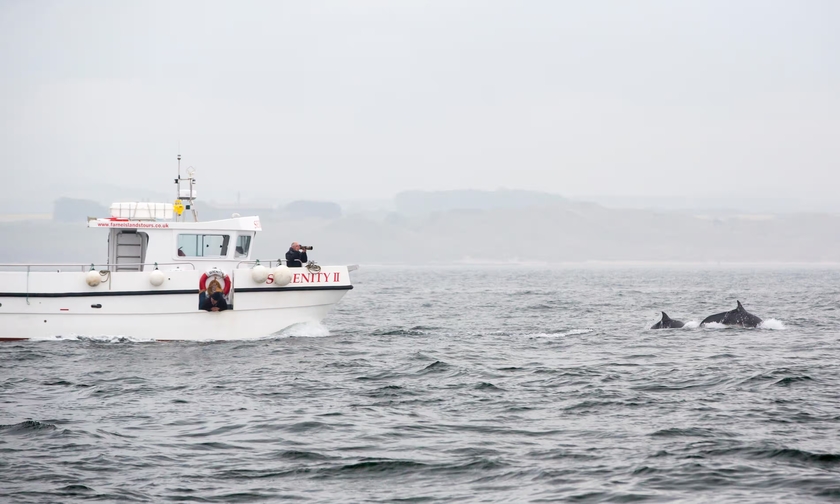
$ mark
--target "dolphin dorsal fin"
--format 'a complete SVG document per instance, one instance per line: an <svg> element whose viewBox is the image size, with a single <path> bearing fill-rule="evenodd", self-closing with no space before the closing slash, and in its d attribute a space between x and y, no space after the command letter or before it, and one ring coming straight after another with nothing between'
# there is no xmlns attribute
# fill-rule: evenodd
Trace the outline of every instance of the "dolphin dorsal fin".
<svg viewBox="0 0 840 504"><path fill-rule="evenodd" d="M662 313L662 319L663 321L670 320L670 319L664 311L660 313Z"/></svg>
<svg viewBox="0 0 840 504"><path fill-rule="evenodd" d="M735 309L742 310L744 309L742 305L739 300L736 300L737 304L737 308Z"/></svg>

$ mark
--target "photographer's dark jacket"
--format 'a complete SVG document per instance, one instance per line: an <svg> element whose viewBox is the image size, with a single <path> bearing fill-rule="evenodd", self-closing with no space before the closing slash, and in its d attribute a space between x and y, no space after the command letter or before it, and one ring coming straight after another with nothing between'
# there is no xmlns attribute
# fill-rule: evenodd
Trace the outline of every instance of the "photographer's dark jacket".
<svg viewBox="0 0 840 504"><path fill-rule="evenodd" d="M302 267L308 260L306 251L302 249L295 252L291 247L285 256L288 267Z"/></svg>
<svg viewBox="0 0 840 504"><path fill-rule="evenodd" d="M223 311L229 308L228 304L222 294L217 292L212 295L211 297L207 297L201 304L200 308L207 311L211 311L214 307L219 309L219 311ZM213 304L214 299L217 303Z"/></svg>

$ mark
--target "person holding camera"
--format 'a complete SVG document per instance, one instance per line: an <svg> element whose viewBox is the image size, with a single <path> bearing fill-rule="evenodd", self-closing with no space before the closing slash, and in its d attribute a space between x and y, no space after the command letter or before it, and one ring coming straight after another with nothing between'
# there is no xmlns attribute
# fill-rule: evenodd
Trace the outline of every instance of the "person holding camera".
<svg viewBox="0 0 840 504"><path fill-rule="evenodd" d="M313 246L302 246L297 242L293 242L289 250L286 254L286 262L288 267L301 267L308 262L307 250L312 250Z"/></svg>

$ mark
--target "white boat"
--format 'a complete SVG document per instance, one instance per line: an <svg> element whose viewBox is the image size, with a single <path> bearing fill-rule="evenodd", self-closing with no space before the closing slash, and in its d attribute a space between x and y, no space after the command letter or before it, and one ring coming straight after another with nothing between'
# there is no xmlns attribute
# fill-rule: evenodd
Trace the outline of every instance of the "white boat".
<svg viewBox="0 0 840 504"><path fill-rule="evenodd" d="M199 222L194 204L196 195L193 171L181 178L179 154L178 199L173 203L115 203L110 207L110 217L88 218L88 228L108 228L108 262L104 264L26 264L0 265L0 340L53 340L79 336L169 340L237 340L267 337L295 324L320 322L352 286L349 274L354 266L321 266L311 262L301 267L287 267L282 260L262 264L251 257L254 242L261 229L259 217L254 216ZM214 287L220 291L228 309L209 312L201 307Z"/></svg>

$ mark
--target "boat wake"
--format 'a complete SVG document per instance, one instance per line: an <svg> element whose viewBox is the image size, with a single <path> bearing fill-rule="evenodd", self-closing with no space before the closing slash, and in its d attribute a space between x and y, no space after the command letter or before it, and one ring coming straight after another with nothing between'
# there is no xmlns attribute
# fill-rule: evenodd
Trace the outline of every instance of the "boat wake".
<svg viewBox="0 0 840 504"><path fill-rule="evenodd" d="M40 338L31 338L30 341L69 342L84 342L108 344L139 343L151 343L163 341L188 341L202 343L224 341L216 338L181 340L159 340L153 337L139 337L119 335L98 335L94 336L86 335L71 334ZM331 335L327 327L319 323L300 323L288 327L274 334L260 338L252 338L253 341L260 340L293 337L325 337Z"/></svg>
<svg viewBox="0 0 840 504"><path fill-rule="evenodd" d="M76 341L83 342L106 343L151 343L157 341L153 338L149 337L132 337L120 335L102 335L92 336L72 334L69 335L55 336L51 338L38 339L33 337L32 341Z"/></svg>
<svg viewBox="0 0 840 504"><path fill-rule="evenodd" d="M290 337L323 337L330 336L329 329L324 325L320 323L315 323L307 322L292 325L264 339L270 339Z"/></svg>

